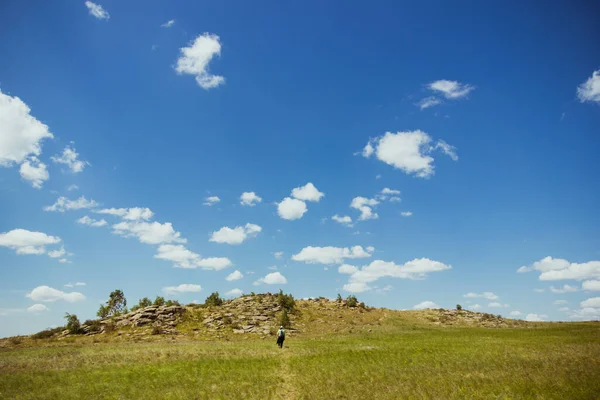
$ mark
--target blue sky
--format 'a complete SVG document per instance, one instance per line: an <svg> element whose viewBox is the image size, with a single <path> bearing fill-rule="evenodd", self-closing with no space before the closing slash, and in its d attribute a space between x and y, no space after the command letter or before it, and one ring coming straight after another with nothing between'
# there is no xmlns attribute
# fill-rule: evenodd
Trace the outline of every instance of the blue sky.
<svg viewBox="0 0 600 400"><path fill-rule="evenodd" d="M463 307L531 320L600 319L600 226L599 189L600 68L598 10L587 2L504 3L431 1L415 3L302 2L297 4L233 2L146 2L105 0L95 3L80 1L37 2L5 1L0 5L0 308L0 336L29 333L60 324L65 311L90 319L111 290L122 288L132 306L143 296L165 295L183 302L202 301L211 293L285 291L297 297L355 295L368 304L398 309L432 306Z"/></svg>

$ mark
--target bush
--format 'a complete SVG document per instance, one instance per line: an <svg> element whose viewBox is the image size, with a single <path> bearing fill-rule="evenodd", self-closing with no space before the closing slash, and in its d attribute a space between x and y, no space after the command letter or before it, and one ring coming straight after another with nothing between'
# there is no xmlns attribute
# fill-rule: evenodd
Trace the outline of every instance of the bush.
<svg viewBox="0 0 600 400"><path fill-rule="evenodd" d="M337 295L336 302L338 303L342 303L343 300L341 294L338 293Z"/></svg>
<svg viewBox="0 0 600 400"><path fill-rule="evenodd" d="M37 339L46 339L51 337L58 333L62 332L65 328L64 326L60 326L60 327L53 328L49 328L45 330L39 332L33 335L32 334L32 338Z"/></svg>
<svg viewBox="0 0 600 400"><path fill-rule="evenodd" d="M104 305L100 305L99 309L97 312L97 316L101 318L105 318L109 316L109 307Z"/></svg>
<svg viewBox="0 0 600 400"><path fill-rule="evenodd" d="M287 309L284 308L281 315L279 322L279 325L284 327L285 328L290 328L291 326L291 322L288 315Z"/></svg>
<svg viewBox="0 0 600 400"><path fill-rule="evenodd" d="M153 304L153 306L163 306L165 303L165 301L164 297L160 296L157 296L154 301Z"/></svg>
<svg viewBox="0 0 600 400"><path fill-rule="evenodd" d="M131 311L135 311L138 309L147 307L152 305L152 301L147 297L143 297L145 298L140 299L138 303L138 304L131 308Z"/></svg>
<svg viewBox="0 0 600 400"><path fill-rule="evenodd" d="M358 305L359 308L363 309L367 308L366 307L364 302L360 302Z"/></svg>
<svg viewBox="0 0 600 400"><path fill-rule="evenodd" d="M89 327L90 329L90 331L96 332L100 330L101 326L100 321L98 320L86 320L83 325L85 325Z"/></svg>
<svg viewBox="0 0 600 400"><path fill-rule="evenodd" d="M207 297L204 304L208 306L219 306L223 304L223 299L221 298L220 297L218 292L214 292L209 296Z"/></svg>
<svg viewBox="0 0 600 400"><path fill-rule="evenodd" d="M10 344L15 346L21 344L22 342L22 338L16 336L8 339Z"/></svg>
<svg viewBox="0 0 600 400"><path fill-rule="evenodd" d="M277 296L277 302L282 308L288 312L293 312L295 309L295 301L292 295L290 294L284 294L282 290L281 289L279 293Z"/></svg>
<svg viewBox="0 0 600 400"><path fill-rule="evenodd" d="M460 311L462 310L462 306L459 304L457 304L456 307L457 310Z"/></svg>
<svg viewBox="0 0 600 400"><path fill-rule="evenodd" d="M81 326L80 322L78 318L75 314L72 314L66 313L64 318L67 320L66 329L72 334L76 334L80 333Z"/></svg>
<svg viewBox="0 0 600 400"><path fill-rule="evenodd" d="M181 304L176 300L168 300L165 302L165 306L181 306Z"/></svg>
<svg viewBox="0 0 600 400"><path fill-rule="evenodd" d="M352 295L351 295L347 297L346 301L346 305L349 307L357 307L358 303L356 296Z"/></svg>

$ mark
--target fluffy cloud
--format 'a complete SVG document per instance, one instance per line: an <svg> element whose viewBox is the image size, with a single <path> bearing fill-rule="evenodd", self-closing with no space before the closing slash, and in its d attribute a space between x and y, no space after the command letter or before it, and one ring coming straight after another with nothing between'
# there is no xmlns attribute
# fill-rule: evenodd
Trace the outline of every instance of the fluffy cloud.
<svg viewBox="0 0 600 400"><path fill-rule="evenodd" d="M554 293L560 293L558 294L574 292L578 291L578 288L567 284L566 284L561 288L555 288L554 286L550 286L550 291Z"/></svg>
<svg viewBox="0 0 600 400"><path fill-rule="evenodd" d="M401 216L405 217L409 217L413 215L413 213L409 211L407 211L399 213L401 214Z"/></svg>
<svg viewBox="0 0 600 400"><path fill-rule="evenodd" d="M238 297L242 295L243 293L244 292L240 289L236 288L225 293L225 296L228 297L232 298L233 297Z"/></svg>
<svg viewBox="0 0 600 400"><path fill-rule="evenodd" d="M577 95L581 103L582 102L593 102L600 103L600 70L596 70L598 71L593 71L592 76L583 83L577 87Z"/></svg>
<svg viewBox="0 0 600 400"><path fill-rule="evenodd" d="M600 308L600 297L593 297L595 298L590 298L586 300L581 302L580 305L583 308L589 308L587 307L596 308Z"/></svg>
<svg viewBox="0 0 600 400"><path fill-rule="evenodd" d="M352 221L351 217L347 216L340 216L336 214L331 219L347 227L352 227Z"/></svg>
<svg viewBox="0 0 600 400"><path fill-rule="evenodd" d="M413 174L419 177L424 178L429 177L434 174L434 158L430 155L435 149L440 149L447 154L452 154L453 159L457 158L454 148L441 140L432 146L432 138L426 133L417 129L416 131L398 132L396 133L386 132L383 136L371 139L363 151L363 156L368 157L374 153L379 160L385 163L403 171L407 174Z"/></svg>
<svg viewBox="0 0 600 400"><path fill-rule="evenodd" d="M346 264L344 264L338 267L338 272L342 274L353 274L357 272L358 270L358 268L354 266Z"/></svg>
<svg viewBox="0 0 600 400"><path fill-rule="evenodd" d="M515 310L516 311L512 311L508 314L511 316L520 316L523 314L519 311Z"/></svg>
<svg viewBox="0 0 600 400"><path fill-rule="evenodd" d="M355 293L360 293L371 290L372 288L367 284L363 282L351 282L349 283L348 283L343 286L343 290L348 292Z"/></svg>
<svg viewBox="0 0 600 400"><path fill-rule="evenodd" d="M161 27L168 28L172 27L175 23L175 20L170 20L165 23L161 24Z"/></svg>
<svg viewBox="0 0 600 400"><path fill-rule="evenodd" d="M206 206L211 206L220 202L220 198L217 196L212 196L205 198L205 202L202 204Z"/></svg>
<svg viewBox="0 0 600 400"><path fill-rule="evenodd" d="M306 201L319 202L320 200L325 194L321 192L309 181L307 184L301 187L294 188L292 191L291 196L299 200Z"/></svg>
<svg viewBox="0 0 600 400"><path fill-rule="evenodd" d="M273 254L276 259L282 259L282 258L284 254L284 252L280 252L282 251L278 252L274 252Z"/></svg>
<svg viewBox="0 0 600 400"><path fill-rule="evenodd" d="M425 98L415 104L422 110L438 105L442 103L442 100L439 99L434 96L430 96Z"/></svg>
<svg viewBox="0 0 600 400"><path fill-rule="evenodd" d="M419 310L420 309L431 309L440 308L440 306L435 303L431 301L425 301L413 306L413 309Z"/></svg>
<svg viewBox="0 0 600 400"><path fill-rule="evenodd" d="M74 148L67 146L63 151L60 156L52 156L51 159L54 163L64 164L68 166L73 173L77 173L82 172L86 165L91 165L86 161L77 160L79 155Z"/></svg>
<svg viewBox="0 0 600 400"><path fill-rule="evenodd" d="M427 85L430 90L438 92L448 99L456 99L464 97L468 95L471 91L475 89L474 87L468 84L463 84L456 81L442 80L438 80Z"/></svg>
<svg viewBox="0 0 600 400"><path fill-rule="evenodd" d="M63 300L72 303L81 301L85 300L85 296L78 292L71 292L67 293L44 285L45 286L39 286L34 289L29 293L25 296L35 301L48 302L54 302L58 300Z"/></svg>
<svg viewBox="0 0 600 400"><path fill-rule="evenodd" d="M377 213L374 213L372 207L373 207L380 203L375 199L370 199L363 197L358 196L358 197L353 198L351 202L350 207L360 211L361 215L359 216L359 220L363 220L376 219L379 217Z"/></svg>
<svg viewBox="0 0 600 400"><path fill-rule="evenodd" d="M374 247L367 247L365 251L362 246L354 246L350 248L344 248L328 246L326 247L317 247L309 246L302 249L299 253L292 256L292 260L312 264L339 264L343 263L344 259L351 259L371 257L374 250Z"/></svg>
<svg viewBox="0 0 600 400"><path fill-rule="evenodd" d="M63 257L66 253L66 251L63 246L61 248L57 250L53 250L48 252L48 256L52 258L59 258Z"/></svg>
<svg viewBox="0 0 600 400"><path fill-rule="evenodd" d="M161 259L173 262L174 267L193 269L200 268L207 270L215 270L217 271L229 267L233 265L228 258L220 258L216 257L208 258L203 258L198 254L188 250L185 246L181 245L161 244L158 249L158 253L154 257L158 259Z"/></svg>
<svg viewBox="0 0 600 400"><path fill-rule="evenodd" d="M244 206L250 206L250 207L254 206L259 203L262 202L262 198L259 196L254 192L244 192L240 197L240 204Z"/></svg>
<svg viewBox="0 0 600 400"><path fill-rule="evenodd" d="M172 295L184 293L196 293L201 291L202 290L201 285L193 284L181 284L177 286L171 286L165 287L161 290L167 295Z"/></svg>
<svg viewBox="0 0 600 400"><path fill-rule="evenodd" d="M47 306L43 304L35 304L26 309L29 312L40 312L47 311L49 310Z"/></svg>
<svg viewBox="0 0 600 400"><path fill-rule="evenodd" d="M471 292L464 295L463 296L463 297L468 298L484 298L490 300L496 300L500 297L496 295L492 292L484 292L479 294L477 293Z"/></svg>
<svg viewBox="0 0 600 400"><path fill-rule="evenodd" d="M30 158L24 161L21 165L19 170L21 177L25 180L30 182L34 188L40 189L45 181L49 179L49 174L44 163L40 162L38 158L32 155Z"/></svg>
<svg viewBox="0 0 600 400"><path fill-rule="evenodd" d="M589 281L584 281L582 284L582 290L589 291L600 291L600 280L587 280Z"/></svg>
<svg viewBox="0 0 600 400"><path fill-rule="evenodd" d="M131 208L116 208L102 209L94 212L101 214L106 214L111 215L118 216L125 220L137 221L138 220L149 220L155 215L149 208L139 207L133 207Z"/></svg>
<svg viewBox="0 0 600 400"><path fill-rule="evenodd" d="M277 272L267 274L265 277L259 279L253 283L254 285L267 284L287 284L287 280L281 273Z"/></svg>
<svg viewBox="0 0 600 400"><path fill-rule="evenodd" d="M542 314L540 315L532 313L530 313L526 315L525 319L526 321L535 322L539 322L544 321L545 318L547 318L547 315Z"/></svg>
<svg viewBox="0 0 600 400"><path fill-rule="evenodd" d="M300 219L307 211L307 207L305 201L300 200L287 197L277 204L278 210L278 215L283 219L289 220L293 220Z"/></svg>
<svg viewBox="0 0 600 400"><path fill-rule="evenodd" d="M0 166L9 167L15 163L20 164L26 160L30 155L37 156L41 155L41 145L44 138L54 138L47 125L43 124L30 114L30 109L20 98L7 95L0 90Z"/></svg>
<svg viewBox="0 0 600 400"><path fill-rule="evenodd" d="M65 197L61 196L56 201L53 205L43 207L44 211L61 212L65 212L66 210L70 210L87 209L97 207L98 203L93 200L88 200L83 196L82 196L75 200L70 200Z"/></svg>
<svg viewBox="0 0 600 400"><path fill-rule="evenodd" d="M98 220L91 218L90 217L86 215L86 216L82 217L76 221L77 223L90 226L93 227L99 227L107 225L107 223L105 219Z"/></svg>
<svg viewBox="0 0 600 400"><path fill-rule="evenodd" d="M71 191L79 189L78 185L74 184L70 185L67 189L67 191Z"/></svg>
<svg viewBox="0 0 600 400"><path fill-rule="evenodd" d="M576 310L572 310L568 316L573 319L588 320L600 320L600 307L586 307Z"/></svg>
<svg viewBox="0 0 600 400"><path fill-rule="evenodd" d="M177 61L176 70L178 74L187 74L194 75L197 83L206 90L213 88L225 83L225 77L211 74L208 67L211 60L216 56L220 56L221 50L220 37L214 34L204 33L196 38L189 46L180 49L181 54Z"/></svg>
<svg viewBox="0 0 600 400"><path fill-rule="evenodd" d="M94 3L90 1L86 1L85 4L89 11L89 14L93 16L98 19L103 19L108 20L110 17L109 13L105 10L104 10L102 6Z"/></svg>
<svg viewBox="0 0 600 400"><path fill-rule="evenodd" d="M7 247L16 251L17 254L35 254L37 255L46 253L46 249L45 246L60 243L62 238L48 235L42 232L36 232L23 229L15 229L8 232L0 233L0 246Z"/></svg>
<svg viewBox="0 0 600 400"><path fill-rule="evenodd" d="M175 231L170 222L165 223L138 221L123 221L113 225L113 233L126 237L136 237L140 242L149 244L178 243L186 243L187 239L181 238L180 232Z"/></svg>
<svg viewBox="0 0 600 400"><path fill-rule="evenodd" d="M380 260L376 260L358 270L350 275L349 283L354 283L358 282L369 283L373 282L381 278L388 277L404 279L424 279L428 273L443 271L452 267L443 263L425 258L410 260L404 264L397 264Z"/></svg>
<svg viewBox="0 0 600 400"><path fill-rule="evenodd" d="M253 224L247 223L244 227L240 226L233 228L223 227L217 231L213 232L209 240L209 241L219 243L224 243L232 245L237 245L242 243L246 240L250 238L256 237L262 230L260 226Z"/></svg>
<svg viewBox="0 0 600 400"><path fill-rule="evenodd" d="M490 308L506 308L510 306L508 304L504 304L497 302L492 302L488 304L489 309Z"/></svg>
<svg viewBox="0 0 600 400"><path fill-rule="evenodd" d="M239 270L235 270L235 271L229 274L225 279L228 281L233 281L238 280L243 278L243 275Z"/></svg>
<svg viewBox="0 0 600 400"><path fill-rule="evenodd" d="M600 261L591 261L584 263L572 263L564 259L556 259L549 256L535 262L530 266L523 266L518 269L517 272L522 273L535 270L541 272L539 279L542 280L582 280L600 278Z"/></svg>

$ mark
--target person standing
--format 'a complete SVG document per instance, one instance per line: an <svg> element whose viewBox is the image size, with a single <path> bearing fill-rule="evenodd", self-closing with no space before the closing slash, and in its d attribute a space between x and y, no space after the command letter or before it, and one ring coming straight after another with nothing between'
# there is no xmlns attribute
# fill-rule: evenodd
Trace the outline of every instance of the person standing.
<svg viewBox="0 0 600 400"><path fill-rule="evenodd" d="M283 326L280 326L280 329L278 330L277 337L277 344L281 349L283 346L283 345L285 338L285 331Z"/></svg>

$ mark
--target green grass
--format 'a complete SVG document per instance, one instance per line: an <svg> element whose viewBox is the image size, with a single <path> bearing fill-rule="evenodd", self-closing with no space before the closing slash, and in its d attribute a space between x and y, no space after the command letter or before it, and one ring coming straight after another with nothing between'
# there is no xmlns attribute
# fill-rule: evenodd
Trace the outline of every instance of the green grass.
<svg viewBox="0 0 600 400"><path fill-rule="evenodd" d="M289 337L283 350L276 348L274 340L200 341L177 342L72 344L61 346L0 349L0 398L21 399L87 398L104 399L278 399L398 399L402 398L561 399L596 399L600 390L600 323L536 324L532 328L498 329L446 327L429 327L392 318L370 333L364 331L296 338Z"/></svg>

